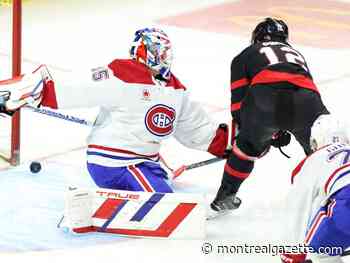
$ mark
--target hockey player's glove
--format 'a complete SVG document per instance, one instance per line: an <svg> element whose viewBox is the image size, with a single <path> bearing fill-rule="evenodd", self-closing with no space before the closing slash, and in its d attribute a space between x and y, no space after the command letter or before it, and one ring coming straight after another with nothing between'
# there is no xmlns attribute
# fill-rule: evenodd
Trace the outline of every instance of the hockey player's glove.
<svg viewBox="0 0 350 263"><path fill-rule="evenodd" d="M43 97L43 93L45 85L49 79L49 74L46 66L42 65L32 73L27 74L8 80L0 81L0 111L10 114L14 112L25 105L29 105L33 107L38 107L41 102Z"/></svg>
<svg viewBox="0 0 350 263"><path fill-rule="evenodd" d="M283 263L305 263L309 261L305 261L306 257L306 254L282 254L280 255L282 262Z"/></svg>
<svg viewBox="0 0 350 263"><path fill-rule="evenodd" d="M288 145L290 143L291 139L291 134L286 131L281 130L279 131L273 135L271 141L271 145L277 148L283 147Z"/></svg>
<svg viewBox="0 0 350 263"><path fill-rule="evenodd" d="M227 153L226 149L228 144L229 132L228 126L225 124L220 124L217 130L216 131L215 137L213 139L210 145L209 144L208 152L218 157L225 158L225 156L228 156Z"/></svg>

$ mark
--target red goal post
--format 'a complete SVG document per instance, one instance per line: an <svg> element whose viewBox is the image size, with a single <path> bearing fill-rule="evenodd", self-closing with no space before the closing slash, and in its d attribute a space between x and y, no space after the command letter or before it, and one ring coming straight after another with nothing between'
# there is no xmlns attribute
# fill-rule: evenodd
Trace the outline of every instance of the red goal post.
<svg viewBox="0 0 350 263"><path fill-rule="evenodd" d="M20 161L20 111L18 111L10 118L0 113L0 160L7 162L14 166L19 165ZM12 10L10 9L11 13L12 11L12 50L11 54L12 72L12 77L20 76L21 72L21 49L22 14L22 0L0 0L0 7L2 6L7 8L11 8L12 4ZM10 20L8 25L10 26ZM8 41L11 41L9 38Z"/></svg>
<svg viewBox="0 0 350 263"><path fill-rule="evenodd" d="M12 32L12 77L20 76L21 72L21 66L22 34L22 0L13 0L12 7L13 5L12 12L13 15ZM19 165L20 161L20 111L18 111L12 116L11 139L11 154L10 161L11 165Z"/></svg>

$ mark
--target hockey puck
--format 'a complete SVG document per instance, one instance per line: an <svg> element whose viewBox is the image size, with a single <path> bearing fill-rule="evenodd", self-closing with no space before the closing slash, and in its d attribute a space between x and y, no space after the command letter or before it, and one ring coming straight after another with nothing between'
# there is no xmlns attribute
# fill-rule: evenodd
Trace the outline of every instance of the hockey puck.
<svg viewBox="0 0 350 263"><path fill-rule="evenodd" d="M32 162L30 165L30 171L33 173L37 173L41 171L41 164L38 162Z"/></svg>

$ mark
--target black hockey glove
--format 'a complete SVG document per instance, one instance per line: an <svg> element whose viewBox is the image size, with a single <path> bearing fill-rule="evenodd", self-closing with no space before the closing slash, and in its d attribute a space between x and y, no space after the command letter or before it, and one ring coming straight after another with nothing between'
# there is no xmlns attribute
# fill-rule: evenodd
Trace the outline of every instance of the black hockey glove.
<svg viewBox="0 0 350 263"><path fill-rule="evenodd" d="M291 134L286 131L281 130L274 134L271 140L271 145L277 148L283 147L288 145L290 143L291 139Z"/></svg>

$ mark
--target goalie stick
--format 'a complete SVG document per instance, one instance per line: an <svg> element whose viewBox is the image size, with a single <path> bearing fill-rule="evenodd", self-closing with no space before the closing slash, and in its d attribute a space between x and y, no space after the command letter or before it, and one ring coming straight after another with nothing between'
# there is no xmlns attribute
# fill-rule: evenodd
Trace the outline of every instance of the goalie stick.
<svg viewBox="0 0 350 263"><path fill-rule="evenodd" d="M56 118L88 126L93 126L94 124L93 122L71 115L59 112L60 111L40 108L37 108L29 106L25 106L25 108L32 110L34 112ZM224 160L223 158L217 157L216 157L202 161L190 164L191 165L183 165L177 169L175 170L171 168L170 167L165 161L163 157L161 156L160 160L172 173L173 171L173 179L177 178L179 176L186 170L197 168L204 166Z"/></svg>
<svg viewBox="0 0 350 263"><path fill-rule="evenodd" d="M52 117L68 121L76 123L87 126L92 126L95 124L94 123L85 119L81 118L68 114L60 112L56 110L53 110L45 108L37 108L30 106L26 105L25 108L37 113L46 115Z"/></svg>
<svg viewBox="0 0 350 263"><path fill-rule="evenodd" d="M174 171L173 174L173 179L177 178L179 176L186 170L188 170L201 167L214 163L224 160L225 160L224 158L216 157L202 161L190 164L191 165L183 165L179 168Z"/></svg>

